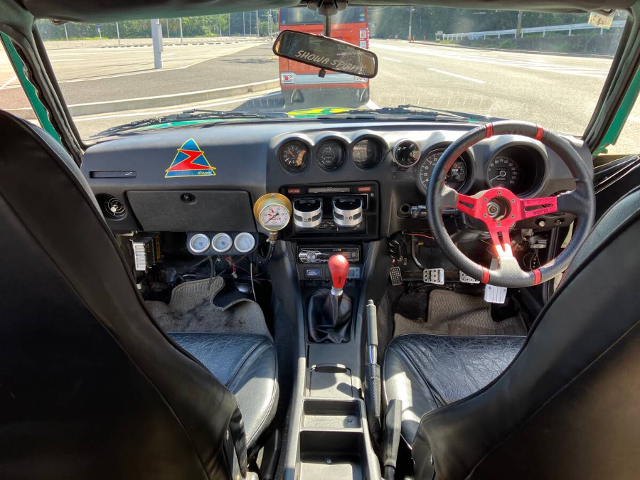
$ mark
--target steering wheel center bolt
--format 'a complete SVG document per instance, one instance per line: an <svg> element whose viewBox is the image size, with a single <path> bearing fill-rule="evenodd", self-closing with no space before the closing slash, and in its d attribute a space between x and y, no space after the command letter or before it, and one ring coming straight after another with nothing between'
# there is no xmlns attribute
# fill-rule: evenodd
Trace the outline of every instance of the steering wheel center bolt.
<svg viewBox="0 0 640 480"><path fill-rule="evenodd" d="M490 217L494 218L498 217L501 213L502 209L496 202L489 202L487 206L487 211Z"/></svg>

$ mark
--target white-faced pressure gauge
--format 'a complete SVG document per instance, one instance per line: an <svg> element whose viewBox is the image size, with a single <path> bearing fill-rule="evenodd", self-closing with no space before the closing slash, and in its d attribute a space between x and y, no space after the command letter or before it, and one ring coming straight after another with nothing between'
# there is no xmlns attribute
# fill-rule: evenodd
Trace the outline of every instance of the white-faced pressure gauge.
<svg viewBox="0 0 640 480"><path fill-rule="evenodd" d="M254 215L261 226L270 232L276 232L285 228L288 224L291 218L292 206L288 198L278 193L271 193L262 196L256 202L254 206Z"/></svg>
<svg viewBox="0 0 640 480"><path fill-rule="evenodd" d="M247 253L254 249L256 243L253 235L247 232L242 232L237 235L234 240L234 246L237 251L241 253Z"/></svg>
<svg viewBox="0 0 640 480"><path fill-rule="evenodd" d="M233 240L228 234L224 233L217 233L212 239L211 243L214 250L219 253L224 253L231 249L233 245Z"/></svg>
<svg viewBox="0 0 640 480"><path fill-rule="evenodd" d="M189 247L193 253L202 253L209 249L211 243L208 236L201 233L197 233L192 236L189 241Z"/></svg>

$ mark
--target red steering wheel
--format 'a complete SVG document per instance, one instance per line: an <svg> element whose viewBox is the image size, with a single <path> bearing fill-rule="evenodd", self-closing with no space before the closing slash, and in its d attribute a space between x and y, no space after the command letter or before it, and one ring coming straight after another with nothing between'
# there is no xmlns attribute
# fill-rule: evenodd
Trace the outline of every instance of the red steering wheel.
<svg viewBox="0 0 640 480"><path fill-rule="evenodd" d="M483 282L498 286L516 288L533 286L547 281L564 271L592 229L595 211L595 195L590 171L576 151L567 140L534 124L522 122L502 121L487 124L470 131L451 144L441 156L434 167L427 191L426 203L429 223L434 238L447 257L463 272ZM575 190L552 197L521 199L506 188L498 187L482 191L472 196L460 194L445 184L446 174L456 159L469 148L484 139L497 135L521 135L536 139L558 154L569 169L576 183ZM565 212L576 216L573 235L569 245L556 258L537 269L523 272L512 253L509 231L518 221L555 212ZM491 270L470 260L455 244L448 235L442 216L443 211L453 208L485 223L498 256L498 269Z"/></svg>

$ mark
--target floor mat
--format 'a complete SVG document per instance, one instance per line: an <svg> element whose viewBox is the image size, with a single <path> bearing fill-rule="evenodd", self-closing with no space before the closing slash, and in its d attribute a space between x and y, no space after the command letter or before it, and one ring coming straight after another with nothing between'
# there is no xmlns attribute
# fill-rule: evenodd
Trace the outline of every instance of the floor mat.
<svg viewBox="0 0 640 480"><path fill-rule="evenodd" d="M413 320L398 313L394 314L394 336L419 333L426 334L459 335L526 335L526 326L520 316L511 317L499 322L492 321L491 312L491 306L480 297L465 295L445 290L434 290L429 293L427 322L418 315Z"/></svg>
<svg viewBox="0 0 640 480"><path fill-rule="evenodd" d="M215 299L223 289L225 284L224 279L218 277L217 278L186 282L173 289L169 305L159 301L147 301L146 306L161 328L167 332L192 332L260 334L271 337L266 324L263 312L259 305L252 300L240 297L228 298L222 305Z"/></svg>

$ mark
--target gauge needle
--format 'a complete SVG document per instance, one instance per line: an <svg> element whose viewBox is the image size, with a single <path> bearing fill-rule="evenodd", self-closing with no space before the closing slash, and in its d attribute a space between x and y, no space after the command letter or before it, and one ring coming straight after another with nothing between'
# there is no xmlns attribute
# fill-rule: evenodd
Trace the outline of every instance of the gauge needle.
<svg viewBox="0 0 640 480"><path fill-rule="evenodd" d="M497 179L502 179L506 177L506 173L505 171L501 171L496 177L492 178L489 182L492 182Z"/></svg>

